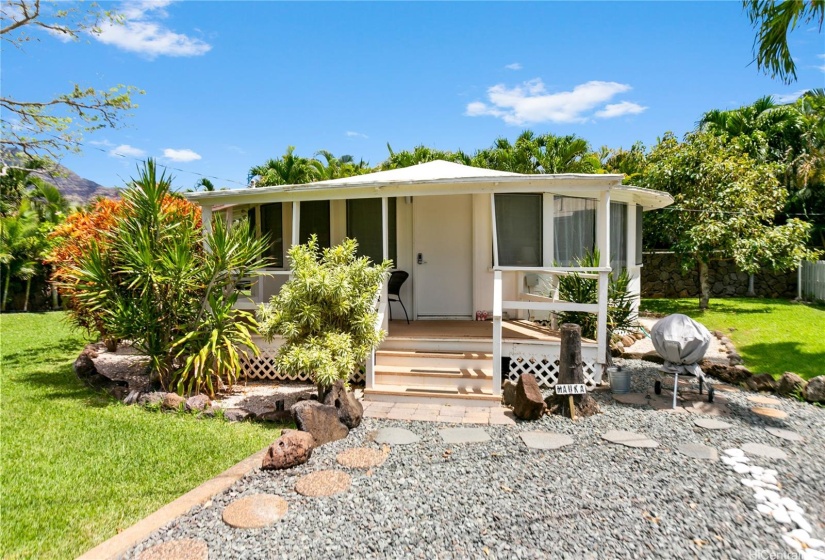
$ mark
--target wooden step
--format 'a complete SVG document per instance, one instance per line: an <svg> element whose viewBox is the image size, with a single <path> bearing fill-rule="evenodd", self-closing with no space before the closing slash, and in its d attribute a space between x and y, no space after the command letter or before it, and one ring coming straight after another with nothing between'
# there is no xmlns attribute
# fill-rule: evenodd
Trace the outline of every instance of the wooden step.
<svg viewBox="0 0 825 560"><path fill-rule="evenodd" d="M392 350L378 350L376 354L376 364L383 366L435 367L479 369L492 369L492 354L485 352L463 351L440 351Z"/></svg>
<svg viewBox="0 0 825 560"><path fill-rule="evenodd" d="M492 339L480 338L432 338L410 337L388 337L381 343L380 350L416 351L431 352L464 352L487 353L492 351Z"/></svg>
<svg viewBox="0 0 825 560"><path fill-rule="evenodd" d="M375 383L384 386L425 386L436 387L440 389L451 388L462 390L489 389L492 384L492 369L449 367L451 368L420 366L392 366L380 365L375 368Z"/></svg>
<svg viewBox="0 0 825 560"><path fill-rule="evenodd" d="M395 386L377 385L370 389L364 389L364 400L382 402L405 402L425 404L450 404L471 407L469 406L489 407L500 403L501 397L492 395L490 388L473 390L472 391L446 387L410 386Z"/></svg>

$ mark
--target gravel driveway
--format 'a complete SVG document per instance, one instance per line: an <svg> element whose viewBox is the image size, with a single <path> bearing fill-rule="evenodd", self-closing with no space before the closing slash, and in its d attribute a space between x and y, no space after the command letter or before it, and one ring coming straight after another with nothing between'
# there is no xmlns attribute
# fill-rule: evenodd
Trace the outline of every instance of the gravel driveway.
<svg viewBox="0 0 825 560"><path fill-rule="evenodd" d="M825 538L825 410L783 398L778 407L790 414L787 420L764 419L750 412L746 392L725 393L733 416L720 418L734 426L721 432L695 427L696 414L676 414L613 402L609 393L595 393L603 414L577 421L547 416L537 422L520 422L513 426L484 426L491 442L447 446L437 431L446 424L368 419L345 439L317 448L308 464L282 472L253 471L226 492L161 529L123 557L132 559L154 543L192 536L207 542L210 558L599 558L703 558L760 559L797 557L781 537L789 528L756 511L754 491L741 483L741 477L721 462L689 458L675 451L676 444L701 443L722 450L754 442L782 448L789 457L784 460L753 457L750 463L777 470L782 494L797 501L814 529L813 536ZM250 530L232 529L221 521L222 510L236 498L255 493L269 493L284 497L290 506L285 518L269 528ZM377 428L404 427L422 436L417 444L393 447L385 464L369 471L340 467L334 459L339 451L360 446L380 448L370 437ZM323 469L342 469L353 475L349 491L327 498L307 498L293 491L298 477ZM539 451L526 448L518 433L543 430L572 435L575 444L557 450ZM600 436L611 430L632 430L660 442L656 449L639 449L608 443ZM647 362L627 362L634 371L634 390L644 391L652 386L657 369ZM764 431L769 425L792 430L805 437L805 443L782 440Z"/></svg>

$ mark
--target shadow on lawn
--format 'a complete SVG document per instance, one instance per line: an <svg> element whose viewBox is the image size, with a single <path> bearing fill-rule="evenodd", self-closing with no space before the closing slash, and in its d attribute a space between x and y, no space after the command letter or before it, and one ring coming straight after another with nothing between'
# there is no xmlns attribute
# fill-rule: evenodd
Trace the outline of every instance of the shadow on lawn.
<svg viewBox="0 0 825 560"><path fill-rule="evenodd" d="M753 373L761 373L765 371L778 375L787 371L792 371L807 380L823 374L822 367L825 362L825 352L806 352L800 348L801 344L797 342L788 341L772 343L760 343L741 346L739 350L745 360L745 364L756 362L760 364L759 370ZM789 366L788 359L792 355L795 366ZM804 363L806 367L802 370L798 365Z"/></svg>
<svg viewBox="0 0 825 560"><path fill-rule="evenodd" d="M6 368L35 363L40 366L51 366L65 363L69 360L73 361L84 347L85 341L80 337L76 338L64 339L53 343L17 351L9 352L3 356L3 367Z"/></svg>

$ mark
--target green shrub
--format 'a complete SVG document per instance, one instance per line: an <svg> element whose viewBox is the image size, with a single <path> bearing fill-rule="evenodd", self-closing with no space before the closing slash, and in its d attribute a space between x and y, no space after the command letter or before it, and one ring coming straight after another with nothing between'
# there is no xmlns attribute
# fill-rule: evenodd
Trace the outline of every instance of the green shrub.
<svg viewBox="0 0 825 560"><path fill-rule="evenodd" d="M622 269L619 273L610 275L608 285L608 299L607 324L608 336L620 330L630 330L636 327L638 318L633 306L632 296L628 289L629 277L626 270ZM598 279L584 278L577 272L559 277L559 298L565 301L578 303L593 304L598 303ZM597 314L582 312L559 312L558 317L559 323L576 323L582 327L582 336L588 338L595 339L597 335L597 326L598 318ZM594 251L577 260L577 266L584 267L599 267L599 251Z"/></svg>
<svg viewBox="0 0 825 560"><path fill-rule="evenodd" d="M289 253L293 276L270 302L259 307L258 314L261 333L270 341L274 335L284 336L285 341L276 358L276 366L280 372L293 376L306 372L311 375L321 395L337 380L347 380L349 376L367 357L373 348L381 342L384 332L374 330L377 317L375 302L392 261L386 261L379 265L373 265L367 257L357 257L357 242L347 238L339 245L322 251L313 235L308 244L292 246Z"/></svg>
<svg viewBox="0 0 825 560"><path fill-rule="evenodd" d="M129 340L150 358L152 369L163 387L180 393L207 390L213 396L216 382L233 383L240 372L239 346L258 354L250 336L257 326L251 313L232 308L237 298L236 286L239 280L254 274L265 263L260 259L265 241L252 238L246 219L229 226L221 219L214 219L211 233L204 230L197 221L171 214L165 201L170 196L171 178L158 173L154 162L150 159L123 194L125 208L106 235L106 245L94 241L67 275L83 308L95 314L104 331L117 338Z"/></svg>

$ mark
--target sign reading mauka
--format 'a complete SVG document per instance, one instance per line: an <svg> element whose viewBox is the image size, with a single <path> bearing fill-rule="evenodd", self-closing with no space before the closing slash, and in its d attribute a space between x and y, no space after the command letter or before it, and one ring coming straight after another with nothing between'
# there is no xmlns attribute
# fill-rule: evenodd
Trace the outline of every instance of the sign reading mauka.
<svg viewBox="0 0 825 560"><path fill-rule="evenodd" d="M585 384L557 384L555 387L555 391L557 395L574 395L585 394L586 392Z"/></svg>

